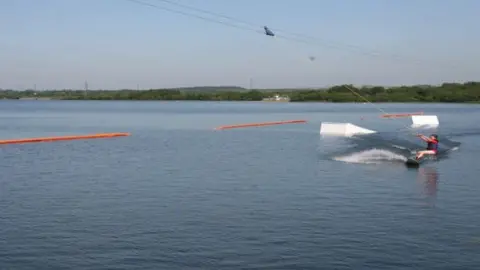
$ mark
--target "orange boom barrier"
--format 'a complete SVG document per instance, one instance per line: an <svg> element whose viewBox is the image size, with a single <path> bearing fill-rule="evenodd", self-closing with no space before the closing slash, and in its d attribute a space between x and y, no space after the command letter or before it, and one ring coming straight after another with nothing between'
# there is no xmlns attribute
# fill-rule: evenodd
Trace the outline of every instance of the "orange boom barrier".
<svg viewBox="0 0 480 270"><path fill-rule="evenodd" d="M224 126L220 126L214 129L217 130L221 130L239 128L254 127L269 126L273 125L290 124L305 123L308 121L304 120L289 120L285 121L267 122L253 123L241 124Z"/></svg>
<svg viewBox="0 0 480 270"><path fill-rule="evenodd" d="M419 112L417 113L412 113L396 114L384 114L380 116L383 118L394 118L407 117L417 115L423 115L423 112Z"/></svg>
<svg viewBox="0 0 480 270"><path fill-rule="evenodd" d="M100 134L80 135L66 136L46 137L34 138L16 139L0 140L0 145L5 144L16 144L24 143L47 142L61 141L72 140L90 139L109 138L126 136L130 136L130 133L102 133Z"/></svg>

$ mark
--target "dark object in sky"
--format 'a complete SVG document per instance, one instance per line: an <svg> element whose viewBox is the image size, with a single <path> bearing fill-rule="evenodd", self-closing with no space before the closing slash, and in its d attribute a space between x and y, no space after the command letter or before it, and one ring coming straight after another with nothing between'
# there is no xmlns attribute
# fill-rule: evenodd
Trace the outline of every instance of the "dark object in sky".
<svg viewBox="0 0 480 270"><path fill-rule="evenodd" d="M265 34L269 36L275 36L275 34L266 26L264 26Z"/></svg>
<svg viewBox="0 0 480 270"><path fill-rule="evenodd" d="M309 58L312 62L313 60L314 62L315 58L314 56L310 56Z"/></svg>

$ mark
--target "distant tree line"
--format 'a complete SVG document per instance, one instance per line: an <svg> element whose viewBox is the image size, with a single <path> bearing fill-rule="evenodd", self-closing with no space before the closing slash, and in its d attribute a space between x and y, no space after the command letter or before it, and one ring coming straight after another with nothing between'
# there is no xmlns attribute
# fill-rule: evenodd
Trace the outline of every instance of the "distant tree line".
<svg viewBox="0 0 480 270"><path fill-rule="evenodd" d="M260 101L264 98L271 97L277 94L288 95L292 102L365 102L361 96L372 102L451 102L462 103L469 102L476 103L480 102L480 82L468 82L466 83L445 83L439 86L420 85L416 86L385 87L379 86L358 88L351 85L341 85L323 89L272 89L250 90L239 87L201 87L170 89L130 90L71 90L39 91L27 90L23 91L7 90L0 90L0 99L18 99L27 98L31 99L44 98L63 100L170 100L225 101Z"/></svg>

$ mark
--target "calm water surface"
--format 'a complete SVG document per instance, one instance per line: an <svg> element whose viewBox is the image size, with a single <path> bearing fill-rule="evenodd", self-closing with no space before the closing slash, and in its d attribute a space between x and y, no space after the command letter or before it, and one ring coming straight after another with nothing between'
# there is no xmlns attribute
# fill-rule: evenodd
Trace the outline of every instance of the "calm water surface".
<svg viewBox="0 0 480 270"><path fill-rule="evenodd" d="M0 139L105 132L129 132L133 135L125 138L0 146L0 269L373 269L480 269L480 201L479 130L480 105L382 104L382 108L390 113L423 111L438 115L443 133L457 134L452 139L463 144L446 159L412 170L399 163L369 164L348 163L332 160L327 153L343 146L341 141L325 141L318 135L321 121L346 121L377 130L394 130L410 124L409 119L391 120L380 119L378 110L368 104L279 104L219 102L137 102L0 101ZM212 131L218 125L306 118L307 124L221 131Z"/></svg>

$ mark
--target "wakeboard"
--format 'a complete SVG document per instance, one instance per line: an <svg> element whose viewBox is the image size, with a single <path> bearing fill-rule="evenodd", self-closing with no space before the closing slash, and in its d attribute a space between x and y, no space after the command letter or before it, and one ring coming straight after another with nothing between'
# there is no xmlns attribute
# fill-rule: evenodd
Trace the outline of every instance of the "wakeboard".
<svg viewBox="0 0 480 270"><path fill-rule="evenodd" d="M423 163L426 161L428 161L437 160L437 156L428 155L424 155L421 159L417 159L416 156L417 155L411 155L407 160L405 163L407 166L412 167L418 167Z"/></svg>
<svg viewBox="0 0 480 270"><path fill-rule="evenodd" d="M414 156L410 157L409 157L405 163L407 166L412 167L416 167L420 166L420 165L422 162L424 158L420 159L416 159L416 157Z"/></svg>

